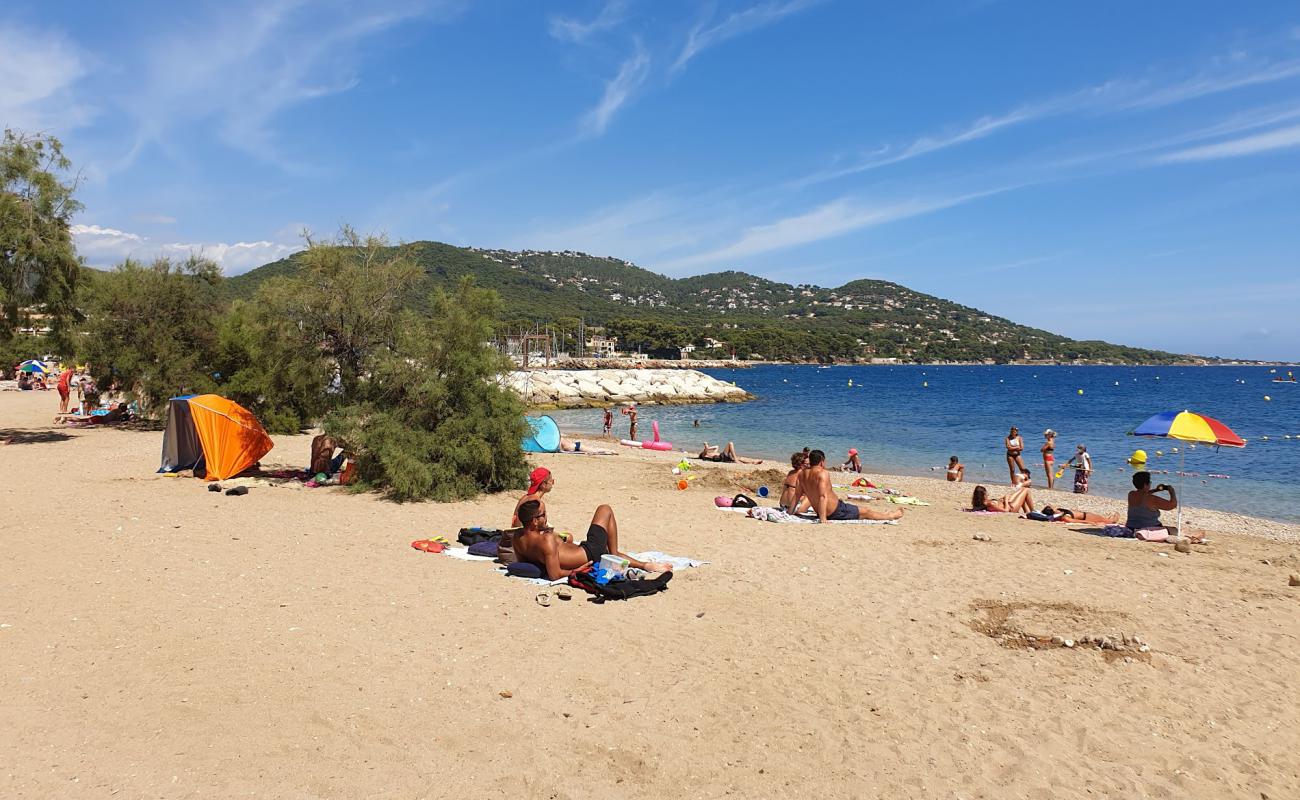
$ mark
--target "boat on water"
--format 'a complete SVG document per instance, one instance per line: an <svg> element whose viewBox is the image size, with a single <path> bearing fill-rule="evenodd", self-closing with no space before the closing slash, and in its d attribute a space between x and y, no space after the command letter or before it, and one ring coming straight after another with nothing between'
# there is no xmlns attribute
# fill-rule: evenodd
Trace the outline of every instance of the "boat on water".
<svg viewBox="0 0 1300 800"><path fill-rule="evenodd" d="M1292 373L1289 370L1285 378L1279 376L1272 379L1272 383L1288 383L1293 384L1298 381Z"/></svg>

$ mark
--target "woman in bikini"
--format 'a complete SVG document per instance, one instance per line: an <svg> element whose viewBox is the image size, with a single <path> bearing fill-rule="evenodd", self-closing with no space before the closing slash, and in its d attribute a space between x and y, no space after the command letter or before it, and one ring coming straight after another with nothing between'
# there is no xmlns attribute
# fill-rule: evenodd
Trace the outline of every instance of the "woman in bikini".
<svg viewBox="0 0 1300 800"><path fill-rule="evenodd" d="M1054 486L1054 455L1056 432L1049 428L1044 433L1045 441L1041 449L1042 457L1047 483L1047 488L1051 490Z"/></svg>
<svg viewBox="0 0 1300 800"><path fill-rule="evenodd" d="M972 497L971 506L972 511L982 511L1026 514L1034 509L1029 487L1023 487L1016 489L1002 498L989 498L985 486L980 485L975 487Z"/></svg>
<svg viewBox="0 0 1300 800"><path fill-rule="evenodd" d="M957 455L952 455L950 459L946 472L946 479L950 482L962 482L964 479L964 465L960 464Z"/></svg>
<svg viewBox="0 0 1300 800"><path fill-rule="evenodd" d="M1016 485L1019 472L1024 472L1026 468L1021 456L1024 448L1023 439L1019 436L1018 428L1013 426L1004 441L1006 449L1006 457L1009 469L1010 481L1012 485Z"/></svg>
<svg viewBox="0 0 1300 800"><path fill-rule="evenodd" d="M790 508L798 492L798 477L801 471L806 468L807 454L802 452L796 452L791 457L791 469L783 479L782 490L779 503L781 508Z"/></svg>
<svg viewBox="0 0 1300 800"><path fill-rule="evenodd" d="M1064 508L1055 508L1051 506L1045 506L1042 510L1043 514L1051 517L1053 521L1073 523L1118 524L1118 517L1114 515L1105 515L1083 511L1074 511Z"/></svg>

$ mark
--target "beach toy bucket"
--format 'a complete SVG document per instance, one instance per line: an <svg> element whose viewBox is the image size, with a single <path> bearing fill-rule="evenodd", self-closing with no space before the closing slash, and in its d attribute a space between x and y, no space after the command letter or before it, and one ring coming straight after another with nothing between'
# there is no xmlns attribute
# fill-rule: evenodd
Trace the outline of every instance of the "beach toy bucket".
<svg viewBox="0 0 1300 800"><path fill-rule="evenodd" d="M689 482L685 480L679 480L677 483L677 488L680 490L686 490L689 486Z"/></svg>
<svg viewBox="0 0 1300 800"><path fill-rule="evenodd" d="M761 497L765 498L769 495L769 491L768 487L764 486L760 486L757 490L757 494Z"/></svg>

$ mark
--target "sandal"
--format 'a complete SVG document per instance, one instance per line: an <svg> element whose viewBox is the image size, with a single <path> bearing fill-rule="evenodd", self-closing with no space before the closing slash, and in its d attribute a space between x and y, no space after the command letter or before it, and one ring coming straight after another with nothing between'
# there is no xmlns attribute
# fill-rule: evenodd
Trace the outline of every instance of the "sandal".
<svg viewBox="0 0 1300 800"><path fill-rule="evenodd" d="M572 591L567 587L561 586L556 589L556 596L563 601L568 601L572 599Z"/></svg>
<svg viewBox="0 0 1300 800"><path fill-rule="evenodd" d="M551 604L549 592L542 592L537 595L535 599L538 604L544 607L549 607Z"/></svg>

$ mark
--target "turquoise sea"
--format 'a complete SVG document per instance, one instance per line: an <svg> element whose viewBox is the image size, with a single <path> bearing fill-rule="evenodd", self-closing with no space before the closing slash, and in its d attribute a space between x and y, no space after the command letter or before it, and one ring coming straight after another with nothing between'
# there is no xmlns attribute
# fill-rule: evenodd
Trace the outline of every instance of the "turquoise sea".
<svg viewBox="0 0 1300 800"><path fill-rule="evenodd" d="M1085 443L1094 460L1091 493L1119 497L1130 488L1131 468L1124 462L1137 447L1149 453L1149 469L1170 471L1164 482L1176 483L1180 457L1169 451L1180 446L1186 459L1180 495L1188 504L1300 523L1300 384L1273 384L1269 367L913 366L764 366L747 369L707 371L758 396L756 401L742 404L642 408L640 438L650 438L650 421L658 420L662 437L677 448L698 449L702 442L734 441L740 454L783 460L803 446L823 449L833 463L843 460L849 447L858 447L867 472L941 476L949 455L958 455L967 468L967 482L1008 483L1003 441L1013 423L1026 441L1025 460L1038 487L1046 485L1039 453L1044 429L1056 429L1058 464L1071 457L1077 443ZM1196 447L1161 439L1140 439L1125 435L1154 413L1187 409L1221 420L1249 442L1244 449ZM598 431L602 422L599 409L551 412L563 430ZM615 434L627 436L626 417L616 416ZM1068 470L1056 487L1071 490L1073 472Z"/></svg>

